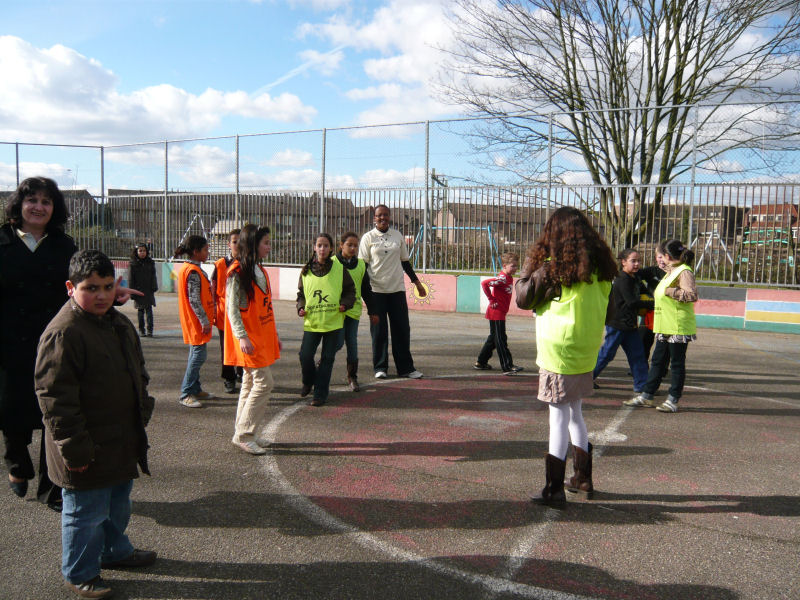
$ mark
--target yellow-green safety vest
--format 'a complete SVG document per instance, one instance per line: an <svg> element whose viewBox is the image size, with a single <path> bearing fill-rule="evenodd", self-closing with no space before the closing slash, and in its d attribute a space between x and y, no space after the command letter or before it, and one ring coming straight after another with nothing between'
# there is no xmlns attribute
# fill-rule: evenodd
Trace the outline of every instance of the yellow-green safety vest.
<svg viewBox="0 0 800 600"><path fill-rule="evenodd" d="M696 322L693 302L680 302L666 295L666 289L674 283L683 271L692 270L689 266L684 264L677 267L660 281L654 293L654 323L653 332L668 335L692 335L696 333Z"/></svg>
<svg viewBox="0 0 800 600"><path fill-rule="evenodd" d="M304 330L315 332L329 332L343 327L345 313L339 311L343 285L343 265L337 261L332 261L331 270L324 276L320 277L313 274L310 269L306 274L302 276L305 305Z"/></svg>
<svg viewBox="0 0 800 600"><path fill-rule="evenodd" d="M597 275L593 274L591 283L579 282L569 286L562 286L561 298L551 301L536 309L537 365L551 372L566 375L582 374L593 371L603 339L604 324L611 286L611 281L598 281Z"/></svg>
<svg viewBox="0 0 800 600"><path fill-rule="evenodd" d="M346 316L356 320L360 320L363 303L361 295L361 287L365 272L366 272L366 264L364 260L359 258L357 261L357 266L352 269L349 269L349 274L354 283L356 293L354 306L343 314ZM337 255L332 258L336 262L340 262Z"/></svg>

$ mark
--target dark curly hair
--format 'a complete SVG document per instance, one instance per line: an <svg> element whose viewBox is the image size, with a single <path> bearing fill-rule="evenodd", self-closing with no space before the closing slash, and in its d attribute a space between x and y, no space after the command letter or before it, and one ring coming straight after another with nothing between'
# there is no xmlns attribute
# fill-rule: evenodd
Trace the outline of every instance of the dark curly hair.
<svg viewBox="0 0 800 600"><path fill-rule="evenodd" d="M554 212L545 224L541 235L528 250L526 271L528 275L543 265L546 273L545 280L548 284L560 284L564 286L570 286L578 282L591 283L593 273L601 281L612 281L618 273L618 268L610 248L593 227L583 213L574 207L561 207Z"/></svg>
<svg viewBox="0 0 800 600"><path fill-rule="evenodd" d="M18 228L22 226L22 204L25 199L41 191L53 202L53 210L51 218L45 228L47 232L62 231L69 217L64 197L54 180L38 176L24 179L9 198L5 209L6 221Z"/></svg>

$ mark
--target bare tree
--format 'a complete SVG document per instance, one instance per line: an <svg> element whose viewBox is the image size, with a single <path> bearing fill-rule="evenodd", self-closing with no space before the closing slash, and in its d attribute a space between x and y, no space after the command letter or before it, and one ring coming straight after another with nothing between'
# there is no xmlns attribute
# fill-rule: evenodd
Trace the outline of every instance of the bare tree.
<svg viewBox="0 0 800 600"><path fill-rule="evenodd" d="M508 150L519 160L530 155L540 162L549 144L583 161L594 184L601 186L597 208L603 221L624 240L629 240L648 223L648 211L659 210L664 189L658 187L648 203L646 184L667 184L700 162L706 168L723 168L722 154L736 148L778 149L798 134L797 115L781 115L780 98L797 97L800 62L800 1L789 0L457 0L452 11L456 43L447 49L450 59L439 80L444 96L474 113L490 117L478 132L484 150ZM620 211L614 210L614 189L619 189ZM541 180L541 172L524 174L527 180ZM616 184L634 184L629 187L610 187Z"/></svg>

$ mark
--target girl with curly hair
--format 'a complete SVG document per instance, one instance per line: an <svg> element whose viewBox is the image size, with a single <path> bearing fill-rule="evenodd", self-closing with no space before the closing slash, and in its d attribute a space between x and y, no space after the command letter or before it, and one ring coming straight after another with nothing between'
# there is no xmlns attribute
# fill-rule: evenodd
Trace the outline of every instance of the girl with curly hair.
<svg viewBox="0 0 800 600"><path fill-rule="evenodd" d="M593 395L592 373L603 338L604 323L607 317L611 284L618 270L612 253L583 213L572 207L563 207L556 210L548 220L539 239L530 247L522 274L522 278L533 278L549 289L558 289L558 294L546 294L549 299L536 307L537 364L539 369L538 399L549 404L549 451L546 457L546 484L539 497L533 498L534 502L558 507L563 506L566 500L564 481L567 454L571 441L575 473L568 483L567 489L591 497L593 491L591 446L581 410L582 399Z"/></svg>

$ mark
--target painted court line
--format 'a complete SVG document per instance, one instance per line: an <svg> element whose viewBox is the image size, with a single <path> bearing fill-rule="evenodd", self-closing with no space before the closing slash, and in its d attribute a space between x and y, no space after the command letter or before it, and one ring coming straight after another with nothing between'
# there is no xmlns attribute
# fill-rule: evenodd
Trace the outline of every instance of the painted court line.
<svg viewBox="0 0 800 600"><path fill-rule="evenodd" d="M482 587L492 594L513 594L535 600L587 600L588 596L579 596L518 583L503 578L473 573L392 545L335 517L302 495L287 479L281 471L274 454L269 454L258 460L267 476L284 494L286 502L295 510L310 520L333 531L337 531L343 534L354 543L368 550L379 553L398 562L413 563L430 570L438 575L454 578L465 583ZM270 421L264 433L266 439L274 441L281 425L297 411L306 406L306 401L299 401L280 412Z"/></svg>

